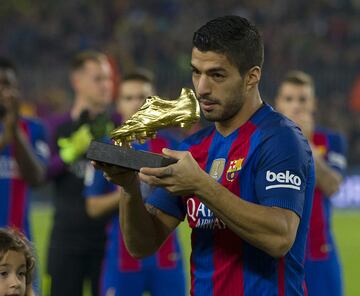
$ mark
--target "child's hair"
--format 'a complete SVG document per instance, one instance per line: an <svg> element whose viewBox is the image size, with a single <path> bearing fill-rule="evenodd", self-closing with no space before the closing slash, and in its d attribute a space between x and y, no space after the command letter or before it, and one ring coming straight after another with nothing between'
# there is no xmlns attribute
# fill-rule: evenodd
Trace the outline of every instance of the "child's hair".
<svg viewBox="0 0 360 296"><path fill-rule="evenodd" d="M33 274L35 266L35 259L32 248L30 242L26 239L24 235L18 231L14 229L9 228L3 229L0 228L0 262L8 251L13 251L18 252L24 254L25 259L26 263L26 284L28 285L32 283L33 278Z"/></svg>

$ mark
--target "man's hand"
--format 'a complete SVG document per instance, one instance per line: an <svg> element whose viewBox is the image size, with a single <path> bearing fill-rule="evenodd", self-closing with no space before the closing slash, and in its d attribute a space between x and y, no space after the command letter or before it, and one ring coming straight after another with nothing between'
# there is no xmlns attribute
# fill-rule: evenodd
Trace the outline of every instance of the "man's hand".
<svg viewBox="0 0 360 296"><path fill-rule="evenodd" d="M139 175L140 179L150 185L153 186L163 187L170 192L176 195L187 195L196 192L200 183L200 179L208 176L199 166L192 156L190 152L176 151L164 148L163 153L164 155L180 160L175 164L160 168L141 168Z"/></svg>
<svg viewBox="0 0 360 296"><path fill-rule="evenodd" d="M97 169L99 169L103 171L103 175L107 180L124 188L125 191L129 191L126 189L130 187L136 182L138 182L138 176L136 172L128 169L99 162L95 161L91 161L92 165Z"/></svg>

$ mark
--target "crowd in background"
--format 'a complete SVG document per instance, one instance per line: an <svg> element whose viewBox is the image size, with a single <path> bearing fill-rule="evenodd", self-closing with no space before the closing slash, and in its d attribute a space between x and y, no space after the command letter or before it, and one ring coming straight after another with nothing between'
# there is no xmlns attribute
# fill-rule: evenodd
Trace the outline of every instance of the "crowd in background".
<svg viewBox="0 0 360 296"><path fill-rule="evenodd" d="M351 165L360 165L360 112L359 103L360 91L353 91L356 87L356 80L360 72L358 66L360 62L360 0L338 0L326 1L320 0L292 1L284 0L268 1L264 0L226 1L155 0L151 1L140 0L104 1L86 0L62 1L22 0L20 1L3 1L0 5L0 54L11 57L18 64L25 100L36 108L39 115L55 113L61 113L69 108L72 96L67 79L68 62L74 53L86 49L97 49L107 52L118 65L121 72L127 72L135 66L142 66L153 70L157 79L158 94L175 97L182 86L191 86L189 60L191 42L189 38L194 30L208 19L225 14L237 14L251 19L262 32L266 48L262 82L260 87L265 100L272 103L279 81L289 69L299 68L314 76L319 100L318 116L319 122L343 132L348 139L350 148L348 158Z"/></svg>

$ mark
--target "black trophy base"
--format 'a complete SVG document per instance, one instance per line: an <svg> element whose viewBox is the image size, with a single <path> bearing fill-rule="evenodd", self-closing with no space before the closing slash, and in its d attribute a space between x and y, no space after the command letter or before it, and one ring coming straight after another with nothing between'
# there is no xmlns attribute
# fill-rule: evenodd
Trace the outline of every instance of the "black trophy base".
<svg viewBox="0 0 360 296"><path fill-rule="evenodd" d="M167 166L175 163L178 161L176 159L165 157L159 154L148 152L143 151L139 151L129 148L114 145L97 141L92 141L89 147L86 155L88 159L108 164L130 169L132 170L139 171L143 167L149 167L154 168Z"/></svg>

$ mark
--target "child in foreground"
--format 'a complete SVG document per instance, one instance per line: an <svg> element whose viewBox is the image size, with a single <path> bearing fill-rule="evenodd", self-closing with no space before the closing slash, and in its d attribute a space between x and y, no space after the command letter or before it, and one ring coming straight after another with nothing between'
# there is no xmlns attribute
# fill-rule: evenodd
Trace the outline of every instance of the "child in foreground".
<svg viewBox="0 0 360 296"><path fill-rule="evenodd" d="M34 296L32 289L33 272L35 267L35 258L29 242L20 232L9 228L3 229L0 228L0 296Z"/></svg>

